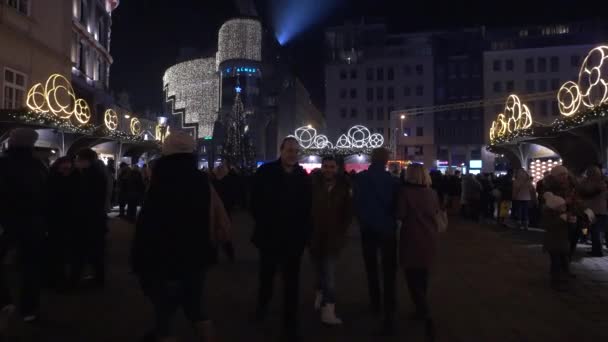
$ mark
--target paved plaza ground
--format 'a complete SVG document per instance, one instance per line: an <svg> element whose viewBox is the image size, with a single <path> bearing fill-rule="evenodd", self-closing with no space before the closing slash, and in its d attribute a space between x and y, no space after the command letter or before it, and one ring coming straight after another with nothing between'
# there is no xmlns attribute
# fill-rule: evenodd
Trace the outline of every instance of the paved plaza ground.
<svg viewBox="0 0 608 342"><path fill-rule="evenodd" d="M442 235L438 265L433 274L430 296L437 329L437 340L453 342L542 341L608 341L608 258L583 258L574 263L573 268L578 277L572 291L565 293L554 292L548 288L548 259L541 251L542 231L520 232L489 225L481 225L453 218L448 232ZM152 326L151 308L140 292L136 278L130 274L128 264L128 247L134 227L118 219L112 219L108 259L108 281L106 290L67 295L45 292L42 305L43 318L36 326L27 326L16 319L10 320L7 341L40 341L83 342L136 341ZM305 341L425 341L422 323L407 321L406 316L413 310L401 272L399 278L398 336L390 339L373 338L371 333L379 322L367 312L368 300L358 232L353 228L350 235L350 242L339 263L338 280L338 310L345 322L342 328L323 328L312 310L313 292L312 268L306 256L303 264L301 314ZM273 309L265 327L257 327L249 323L254 306L257 283L256 251L248 241L253 224L245 213L237 213L235 217L235 241L238 262L229 265L223 257L220 264L209 272L207 285L208 305L223 341L273 341L277 338L281 308L281 287L277 286ZM194 341L191 330L181 313L176 324L182 341ZM590 247L581 245L579 255L583 255Z"/></svg>

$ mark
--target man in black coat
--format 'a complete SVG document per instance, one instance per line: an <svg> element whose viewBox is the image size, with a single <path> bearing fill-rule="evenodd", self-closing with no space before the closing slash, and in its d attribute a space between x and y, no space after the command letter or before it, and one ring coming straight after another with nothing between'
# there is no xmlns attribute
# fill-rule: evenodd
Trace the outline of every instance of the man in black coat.
<svg viewBox="0 0 608 342"><path fill-rule="evenodd" d="M95 274L94 283L95 287L103 287L105 280L105 248L106 244L105 237L107 230L107 217L106 210L107 182L105 171L97 164L98 157L96 152L90 149L85 149L78 152L76 162L77 172L77 207L75 212L78 226L76 230L77 248L75 267L71 281L73 286L77 285L84 267L88 262L93 267Z"/></svg>
<svg viewBox="0 0 608 342"><path fill-rule="evenodd" d="M34 157L34 145L38 138L38 134L34 130L27 128L20 128L12 131L9 140L9 148L6 156L0 159L0 261L9 249L16 248L21 256L21 292L20 296L21 310L24 321L29 322L36 320L38 315L40 295L41 252L45 235L47 231L46 223L47 217L46 207L48 170L42 162ZM5 281L4 272L0 264L0 308L4 311L14 311L14 306Z"/></svg>
<svg viewBox="0 0 608 342"><path fill-rule="evenodd" d="M299 279L301 256L309 239L311 231L311 185L309 177L303 168L298 164L299 144L295 138L289 137L283 140L280 150L281 154L280 159L261 166L254 177L252 203L253 214L255 221L255 228L252 241L259 250L260 255L259 286L257 316L259 320L263 319L267 311L273 292L273 281L277 270L282 273L284 284L284 333L291 342L298 339L298 325L297 310L299 302Z"/></svg>

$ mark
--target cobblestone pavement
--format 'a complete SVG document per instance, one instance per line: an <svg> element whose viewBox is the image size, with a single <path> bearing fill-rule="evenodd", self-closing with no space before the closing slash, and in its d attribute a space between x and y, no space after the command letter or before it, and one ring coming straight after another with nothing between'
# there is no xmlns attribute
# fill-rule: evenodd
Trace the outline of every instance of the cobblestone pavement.
<svg viewBox="0 0 608 342"><path fill-rule="evenodd" d="M578 276L575 287L568 293L558 293L548 289L548 257L541 252L542 232L520 232L488 225L484 226L452 219L448 232L442 235L439 262L433 273L430 292L432 309L436 323L438 341L460 342L483 341L493 342L500 341L606 341L608 337L608 258L583 258L574 263L573 270ZM43 318L36 326L27 326L13 318L9 323L7 341L75 341L79 342L110 341L137 341L152 326L151 308L139 290L137 281L129 272L127 261L132 227L118 219L112 219L108 260L108 282L106 290L84 292L72 295L43 294ZM399 303L398 336L391 339L372 338L371 333L379 322L368 313L367 291L358 235L353 227L351 240L339 263L338 282L338 310L345 322L341 328L323 328L313 312L312 267L305 256L302 269L302 324L305 341L424 341L423 325L405 318L412 308L402 274L399 278ZM249 323L255 300L257 267L255 250L248 241L252 223L244 213L235 215L235 241L238 261L230 265L224 260L208 273L207 303L223 341L275 341L280 321L281 287L277 286L273 309L266 326L257 327ZM182 341L194 341L192 331L181 314L176 324ZM590 247L581 245L579 254L584 254Z"/></svg>

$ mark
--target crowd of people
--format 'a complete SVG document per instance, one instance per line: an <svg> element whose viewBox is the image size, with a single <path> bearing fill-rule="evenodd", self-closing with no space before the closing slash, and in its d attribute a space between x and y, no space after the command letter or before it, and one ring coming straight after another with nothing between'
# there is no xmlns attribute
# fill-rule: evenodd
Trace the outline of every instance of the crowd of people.
<svg viewBox="0 0 608 342"><path fill-rule="evenodd" d="M577 179L563 166L554 167L537 186L524 170L502 176L430 172L421 165L413 164L397 177L387 171L389 152L382 148L373 150L369 169L356 175L340 171L338 160L331 156L323 157L320 169L309 174L298 164L300 145L294 137L287 137L281 142L279 159L262 165L251 178L243 177L227 163L207 172L199 171L195 139L177 130L164 140L160 157L140 170L122 163L116 171L113 162L104 165L92 149L83 149L72 159L62 156L49 169L32 153L38 135L32 129L17 129L11 132L8 151L0 160L0 258L16 248L21 262L20 312L26 322L36 321L40 312L40 290L46 280L60 291L74 291L85 284L102 289L105 281L104 261L109 209L118 203L120 216L136 224L129 262L143 292L153 306L155 315L154 331L147 337L152 341L175 341L172 322L178 309L182 309L195 328L201 341L217 341L210 314L202 299L209 267L218 261L218 251L223 250L231 262L236 258L231 236L231 211L238 206L250 209L255 224L252 239L259 252L259 274L255 322L261 323L266 319L273 296L275 275L280 274L283 281L283 335L286 341L298 341L300 336L299 317L300 267L303 254L307 249L316 273L314 306L322 323L334 326L343 324L336 307L339 295L336 290L337 262L346 243L348 231L355 220L360 228L363 264L366 272L370 311L382 319L377 335L388 336L394 334L398 269L403 272L415 310L409 318L424 322L428 337L433 337L434 328L428 299L429 283L436 257L441 215L446 211L480 222L491 220L525 230L532 224L546 230L544 248L550 257L551 285L558 290L566 289L574 276L568 268L584 228L591 228L592 256L602 256L601 237L608 219L608 188L599 168L591 166L583 179ZM0 272L0 308L6 315L16 310L3 268ZM90 266L92 276L84 277L85 266Z"/></svg>

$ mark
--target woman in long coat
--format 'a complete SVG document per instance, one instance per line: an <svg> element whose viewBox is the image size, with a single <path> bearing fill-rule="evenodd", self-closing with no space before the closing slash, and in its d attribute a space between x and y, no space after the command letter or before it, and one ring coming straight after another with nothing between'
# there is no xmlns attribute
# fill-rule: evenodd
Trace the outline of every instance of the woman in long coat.
<svg viewBox="0 0 608 342"><path fill-rule="evenodd" d="M430 321L427 294L429 275L436 255L438 235L438 227L436 221L436 217L440 209L437 194L431 187L431 180L427 170L422 165L414 164L407 169L406 183L400 191L397 209L397 217L402 223L400 243L400 264L404 271L410 294L417 310L412 318Z"/></svg>

